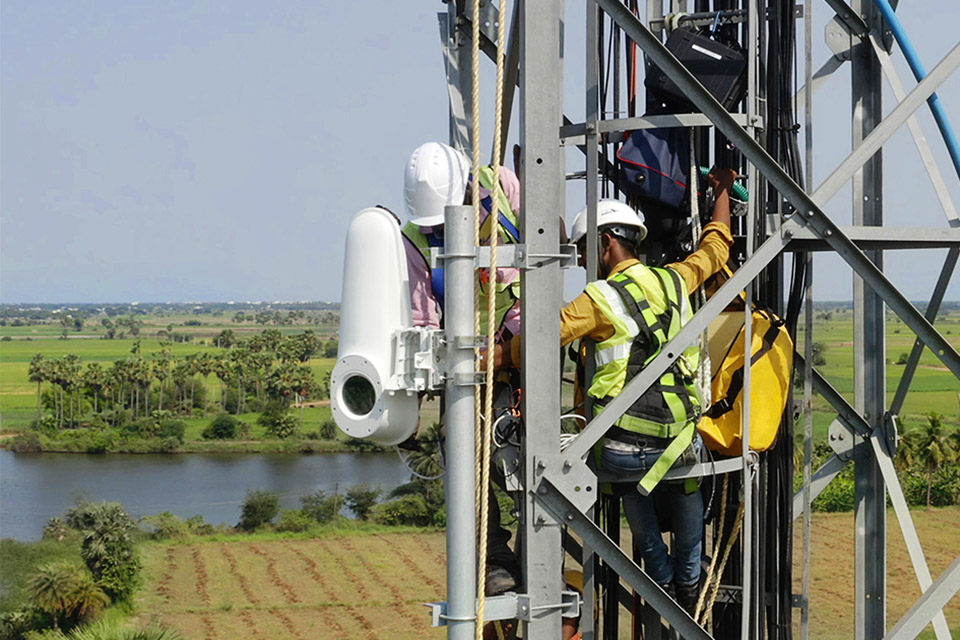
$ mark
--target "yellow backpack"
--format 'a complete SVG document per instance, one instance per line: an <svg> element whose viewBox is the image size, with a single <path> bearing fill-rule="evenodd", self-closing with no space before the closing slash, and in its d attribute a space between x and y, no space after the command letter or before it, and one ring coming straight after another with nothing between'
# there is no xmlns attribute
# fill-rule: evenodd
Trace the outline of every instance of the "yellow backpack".
<svg viewBox="0 0 960 640"><path fill-rule="evenodd" d="M750 383L750 450L761 451L768 449L775 441L789 393L794 347L783 320L769 310L757 309L753 311ZM743 311L732 314L722 314L711 327L710 348L714 369L711 387L713 404L702 416L698 428L706 446L713 451L732 456L742 455L743 382L744 368ZM731 342L730 320L740 317L739 328ZM720 357L712 356L715 351Z"/></svg>

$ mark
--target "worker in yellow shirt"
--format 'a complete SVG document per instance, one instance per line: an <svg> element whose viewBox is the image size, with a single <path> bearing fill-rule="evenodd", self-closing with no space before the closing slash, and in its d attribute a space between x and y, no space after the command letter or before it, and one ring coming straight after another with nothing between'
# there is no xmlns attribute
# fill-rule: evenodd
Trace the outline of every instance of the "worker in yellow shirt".
<svg viewBox="0 0 960 640"><path fill-rule="evenodd" d="M588 284L585 290L561 311L561 345L586 337L596 342L596 371L587 389L597 413L621 392L626 383L641 371L692 316L688 295L726 264L731 244L729 192L737 173L719 168L708 176L716 194L712 220L704 229L697 250L683 261L656 268L645 266L638 258L647 231L641 215L622 202L607 200L598 204L598 280ZM594 463L606 471L627 476L646 472L636 491L627 491L623 498L625 513L649 575L691 613L699 593L703 506L699 492L657 482L674 463L691 462L699 456L700 440L695 428L702 410L693 380L700 356L696 345L686 349L664 374L618 419L597 446ZM673 557L667 552L651 491L670 492L670 520L676 538ZM497 347L495 355L498 365L519 365L520 344L514 339L509 349ZM570 239L585 249L586 210L576 217Z"/></svg>

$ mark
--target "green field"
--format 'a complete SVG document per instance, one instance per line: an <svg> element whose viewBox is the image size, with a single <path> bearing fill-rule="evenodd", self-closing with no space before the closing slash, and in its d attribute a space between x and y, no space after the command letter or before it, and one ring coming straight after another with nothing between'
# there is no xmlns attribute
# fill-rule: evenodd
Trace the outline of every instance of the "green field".
<svg viewBox="0 0 960 640"><path fill-rule="evenodd" d="M27 380L27 370L30 359L38 352L52 359L74 352L85 362L110 362L130 356L135 340L130 338L102 340L105 331L97 315L87 319L82 331L69 331L67 340L60 339L62 328L57 324L0 327L0 339L8 335L11 340L0 342L0 428L8 432L22 430L36 416L36 386ZM191 342L173 344L168 347L172 356L179 357L203 351L216 352L215 339L222 330L231 329L238 338L250 337L265 328L252 322L236 323L224 315L178 313L137 316L143 323L138 337L144 358L152 358L161 351L160 332L171 332L187 336ZM925 349L901 414L901 423L907 428L920 423L930 411L943 414L946 424L960 425L960 384L929 350ZM817 368L849 401L853 401L853 318L851 310L833 309L828 321L821 311L814 325L814 341L823 344L826 363ZM888 402L893 396L905 367L896 364L902 354L909 353L913 343L912 333L892 315L888 318L886 351ZM935 325L954 347L960 349L960 310L942 313ZM336 327L334 323L327 325L296 324L276 327L286 336L311 329L323 339L335 336ZM815 396L815 433L821 438L835 415L821 398ZM328 406L305 408L304 418L306 430L330 418ZM333 359L313 358L308 362L318 380L333 366ZM206 422L203 418L188 418L188 439L196 438ZM209 383L212 398L219 392L217 377L211 375ZM433 419L434 411L425 417ZM254 422L248 414L246 422Z"/></svg>
<svg viewBox="0 0 960 640"><path fill-rule="evenodd" d="M902 425L907 428L921 423L931 411L944 415L944 423L960 426L960 383L930 350L924 349L900 415ZM814 322L814 342L823 344L826 364L816 367L851 404L854 399L854 384L853 315L851 310L833 310L830 320L819 318ZM897 364L902 354L910 354L915 338L913 333L901 322L890 314L886 328L886 372L887 402L892 401L905 367ZM955 349L960 350L960 311L954 310L939 316L934 325ZM816 433L822 436L834 415L825 401L815 396L814 401ZM798 343L802 349L803 335L798 337Z"/></svg>
<svg viewBox="0 0 960 640"><path fill-rule="evenodd" d="M138 317L143 323L137 336L104 340L105 329L100 324L98 315L87 319L82 331L68 330L68 339L61 339L62 327L57 324L41 324L0 327L0 429L7 433L23 431L37 416L37 386L28 380L28 365L34 355L41 354L48 359L59 358L68 354L78 354L84 364L95 362L109 363L130 357L135 344L139 342L141 356L146 360L155 359L165 347L172 359L206 351L214 353L223 351L215 346L216 336L223 330L231 330L238 339L249 338L265 328L250 322L238 324L223 316L180 314L176 315L146 315ZM312 329L322 341L336 336L336 323L329 325L298 324L274 327L286 336ZM310 432L331 418L329 406L306 406L303 411L303 432ZM210 417L186 417L187 428L186 441L200 441L200 431L210 422ZM334 358L312 357L307 363L318 383L333 366ZM228 449L233 450L250 450L241 443L221 443L197 442L190 450ZM256 440L264 437L263 428L256 424L257 414L241 414L240 418L250 426L250 439ZM219 397L220 383L215 375L209 375L207 382L210 399ZM190 341L170 343L169 332L185 336Z"/></svg>

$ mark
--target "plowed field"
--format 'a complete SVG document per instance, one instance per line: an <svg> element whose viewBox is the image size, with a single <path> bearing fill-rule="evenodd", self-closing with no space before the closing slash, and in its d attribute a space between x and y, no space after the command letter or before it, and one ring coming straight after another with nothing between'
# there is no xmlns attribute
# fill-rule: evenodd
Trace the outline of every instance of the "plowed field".
<svg viewBox="0 0 960 640"><path fill-rule="evenodd" d="M429 617L422 603L444 598L444 535L432 533L370 535L303 540L209 542L148 546L144 559L147 586L137 608L146 617L154 617L179 630L190 640L305 639L417 639L445 637L443 631L429 628ZM826 639L853 637L854 538L852 514L814 514L811 637ZM912 512L934 579L960 552L960 507ZM920 594L893 511L889 512L888 548L888 628L894 624ZM947 618L955 637L960 637L960 597L955 597L947 607ZM800 565L799 527L795 539L795 567ZM799 572L794 591L800 591Z"/></svg>
<svg viewBox="0 0 960 640"><path fill-rule="evenodd" d="M333 639L440 638L445 634L429 627L430 617L422 603L444 599L443 537L442 533L377 535L309 540L281 540L265 542L215 542L151 547L145 552L144 563L149 585L137 608L146 616L158 618L190 639L220 640L329 638Z"/></svg>

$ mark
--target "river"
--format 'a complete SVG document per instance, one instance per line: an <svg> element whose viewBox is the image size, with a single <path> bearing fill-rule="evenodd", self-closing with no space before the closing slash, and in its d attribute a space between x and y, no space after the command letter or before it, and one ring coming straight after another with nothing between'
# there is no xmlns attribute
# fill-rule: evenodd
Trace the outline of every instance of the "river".
<svg viewBox="0 0 960 640"><path fill-rule="evenodd" d="M24 541L40 539L44 524L52 517L59 516L79 498L94 501L119 501L134 518L168 511L183 518L201 514L208 523L236 525L240 516L240 506L248 489L266 489L279 493L281 508L299 508L299 497L321 490L331 493L358 484L379 485L385 492L409 480L410 474L396 454L190 454L158 455L20 454L0 449L0 536Z"/></svg>

